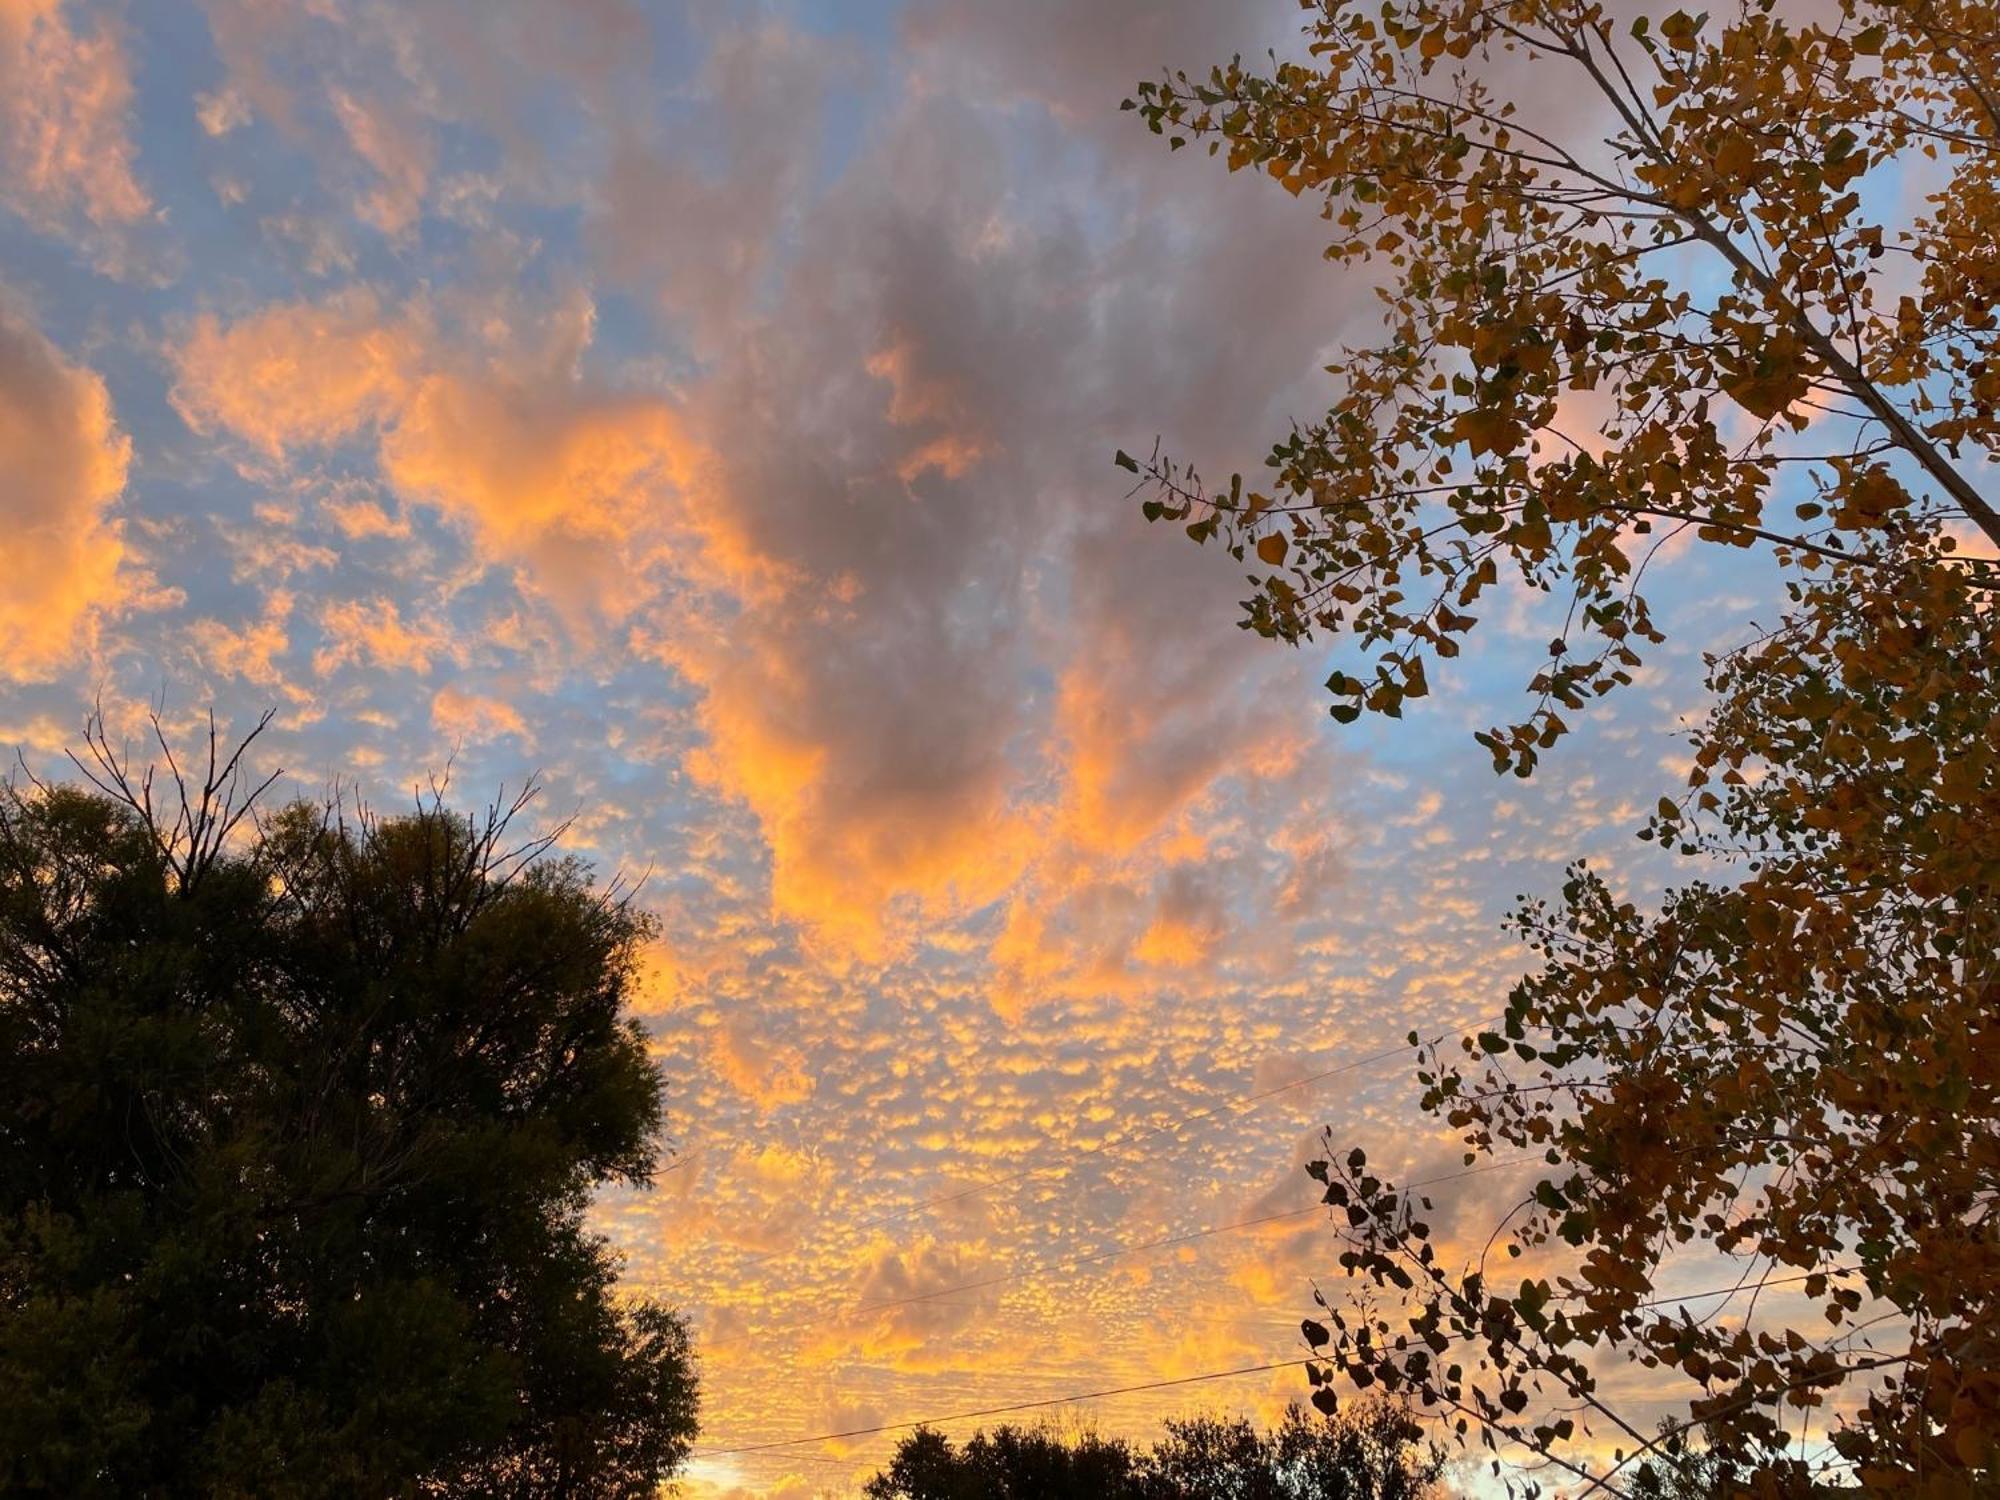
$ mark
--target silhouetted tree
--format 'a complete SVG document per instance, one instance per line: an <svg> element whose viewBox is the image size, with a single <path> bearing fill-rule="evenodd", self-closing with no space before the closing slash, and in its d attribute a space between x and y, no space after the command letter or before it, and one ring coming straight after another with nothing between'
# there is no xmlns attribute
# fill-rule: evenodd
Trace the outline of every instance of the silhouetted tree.
<svg viewBox="0 0 2000 1500"><path fill-rule="evenodd" d="M1371 1402L1326 1419L1292 1405L1275 1431L1263 1432L1246 1420L1209 1417L1168 1421L1166 1435L1149 1451L1087 1432L1071 1436L1050 1428L1001 1427L991 1434L978 1433L960 1449L935 1430L921 1429L901 1441L888 1467L869 1481L865 1492L873 1500L1233 1500L1416 1500L1437 1492L1445 1457L1396 1406Z"/></svg>
<svg viewBox="0 0 2000 1500"><path fill-rule="evenodd" d="M1070 1435L1051 1428L1000 1427L990 1435L979 1431L960 1448L935 1430L920 1429L900 1442L888 1468L870 1480L864 1490L871 1500L1026 1500L1030 1497L1090 1497L1094 1500L1141 1500L1152 1493L1146 1487L1141 1458L1127 1443L1086 1432Z"/></svg>
<svg viewBox="0 0 2000 1500"><path fill-rule="evenodd" d="M1352 1405L1331 1420L1291 1405L1275 1431L1260 1431L1246 1420L1205 1417L1167 1422L1167 1436L1156 1445L1147 1463L1152 1495L1160 1500L1414 1500L1435 1493L1444 1468L1443 1449L1424 1442L1423 1432L1401 1409L1385 1401Z"/></svg>
<svg viewBox="0 0 2000 1500"><path fill-rule="evenodd" d="M646 1181L657 1163L663 1086L623 1005L647 919L540 838L510 843L508 825L525 798L476 822L446 810L439 792L411 815L381 820L298 804L257 825L237 758L210 754L206 773L173 776L163 808L96 728L85 769L99 787L0 787L0 1491L70 1495L651 1494L684 1457L695 1429L696 1386L683 1324L665 1308L614 1297L614 1254L582 1221L594 1185Z"/></svg>
<svg viewBox="0 0 2000 1500"><path fill-rule="evenodd" d="M1660 1427L1658 1458L1639 1465L1631 1490L1632 1500L1727 1500L1734 1495L1752 1493L1742 1467L1725 1457L1690 1443L1688 1433L1669 1421Z"/></svg>
<svg viewBox="0 0 2000 1500"><path fill-rule="evenodd" d="M1751 1466L1738 1461L1706 1441L1694 1442L1690 1430L1669 1420L1659 1425L1656 1455L1637 1466L1629 1500L1762 1500L1766 1495L1795 1496L1808 1500L1858 1493L1851 1485L1835 1485L1824 1475L1801 1471L1786 1476L1783 1484L1773 1483L1773 1475L1753 1473Z"/></svg>

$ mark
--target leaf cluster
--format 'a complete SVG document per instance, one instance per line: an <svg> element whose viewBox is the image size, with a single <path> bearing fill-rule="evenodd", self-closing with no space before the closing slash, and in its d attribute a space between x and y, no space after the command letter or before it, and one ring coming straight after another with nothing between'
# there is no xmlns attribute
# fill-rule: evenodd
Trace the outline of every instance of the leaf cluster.
<svg viewBox="0 0 2000 1500"><path fill-rule="evenodd" d="M1662 801L1646 831L1685 856L1740 864L1740 880L1685 884L1648 912L1579 863L1556 900L1525 903L1515 925L1542 965L1510 993L1503 1024L1424 1064L1424 1106L1464 1135L1469 1157L1527 1149L1554 1168L1516 1208L1470 1273L1447 1263L1416 1202L1370 1175L1360 1152L1314 1166L1345 1219L1342 1267L1402 1307L1357 1329L1336 1315L1330 1370L1453 1409L1487 1440L1555 1452L1577 1435L1565 1421L1531 1421L1532 1411L1573 1404L1625 1441L1620 1471L1657 1448L1602 1399L1595 1364L1609 1353L1680 1379L1689 1415L1752 1493L1809 1493L1815 1478L1796 1454L1796 1423L1817 1413L1837 1456L1870 1492L1970 1496L1993 1482L2000 1444L2000 925L2000 618L1911 537L1857 567L1796 585L1784 628L1713 663L1717 705L1697 735L1687 797ZM1726 1273L1709 1301L1658 1297L1664 1267L1676 1253L1719 1251ZM1509 1284L1488 1275L1501 1255L1561 1269ZM1760 1295L1778 1288L1805 1301L1806 1315L1756 1316Z"/></svg>
<svg viewBox="0 0 2000 1500"><path fill-rule="evenodd" d="M1329 678L1336 718L1391 714L1430 691L1427 663L1454 657L1505 581L1553 596L1568 622L1530 683L1528 715L1480 735L1497 768L1525 775L1587 705L1631 681L1645 650L1662 639L1642 583L1662 544L1683 535L1726 547L1773 546L1784 561L1846 558L1893 517L1969 521L2000 542L2000 520L1972 470L2000 456L2000 47L1980 0L1839 0L1824 19L1796 25L1759 0L1724 24L1680 11L1619 30L1598 0L1324 0L1306 5L1310 60L1147 81L1125 105L1177 147L1193 141L1318 203L1331 232L1329 260L1374 268L1385 337L1330 364L1339 393L1330 410L1272 447L1265 483L1210 491L1192 467L1161 455L1119 461L1138 476L1147 513L1259 563L1244 625L1291 643L1329 632L1372 654L1368 671ZM1566 131L1500 89L1511 71L1541 98L1585 99L1604 128ZM1893 214L1903 180L1937 162L1950 178L1915 214Z"/></svg>

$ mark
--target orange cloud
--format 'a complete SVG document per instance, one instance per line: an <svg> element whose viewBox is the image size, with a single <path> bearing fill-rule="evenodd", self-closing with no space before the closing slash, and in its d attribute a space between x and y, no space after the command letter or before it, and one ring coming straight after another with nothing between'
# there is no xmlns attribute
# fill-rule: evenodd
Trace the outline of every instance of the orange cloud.
<svg viewBox="0 0 2000 1500"><path fill-rule="evenodd" d="M315 673L323 677L349 663L361 663L390 669L427 673L435 656L459 657L463 651L444 626L430 619L407 624L393 599L379 598L369 601L345 601L325 606L319 617L325 642L312 659Z"/></svg>
<svg viewBox="0 0 2000 1500"><path fill-rule="evenodd" d="M329 91L334 112L353 151L376 177L375 185L357 203L358 216L392 238L406 233L420 216L436 149L425 127L379 100L364 100L341 88Z"/></svg>
<svg viewBox="0 0 2000 1500"><path fill-rule="evenodd" d="M383 474L399 493L468 523L491 555L525 565L531 583L579 626L592 615L619 619L652 590L639 571L616 566L628 544L667 519L672 502L685 489L694 453L670 407L656 398L596 394L555 382L441 374L425 380L382 443Z"/></svg>
<svg viewBox="0 0 2000 1500"><path fill-rule="evenodd" d="M53 233L78 228L78 221L99 233L118 230L151 216L152 203L134 173L134 148L126 127L133 97L130 70L116 32L105 22L86 35L73 31L61 0L0 0L0 199L39 229Z"/></svg>
<svg viewBox="0 0 2000 1500"><path fill-rule="evenodd" d="M47 679L93 639L98 616L127 602L134 578L120 573L126 554L122 525L107 513L125 486L130 457L130 441L117 430L108 393L100 376L68 361L45 337L0 303L0 484L0 528L8 563L8 582L0 594L0 675L17 681Z"/></svg>
<svg viewBox="0 0 2000 1500"><path fill-rule="evenodd" d="M886 416L897 427L921 429L911 448L898 460L896 472L907 484L932 468L952 479L962 478L987 454L989 445L979 434L953 382L926 377L920 367L920 352L913 340L903 339L890 343L867 360L864 367L869 374L890 384L891 396Z"/></svg>
<svg viewBox="0 0 2000 1500"><path fill-rule="evenodd" d="M904 746L855 743L853 727L827 722L829 684L814 667L789 654L790 642L684 629L673 636L640 639L703 691L699 714L707 742L690 756L687 769L700 781L746 803L756 812L772 855L772 905L860 956L877 960L895 949L905 935L889 909L898 902L910 904L912 917L933 918L969 910L999 896L1027 863L1035 838L1032 819L1012 806L1004 765L996 759L981 767L931 766L929 776L905 777Z"/></svg>
<svg viewBox="0 0 2000 1500"><path fill-rule="evenodd" d="M208 671L238 677L261 687L277 689L298 702L309 696L304 690L288 683L278 658L288 650L290 642L287 624L296 600L288 589L273 589L266 597L263 615L234 628L217 619L199 619L187 627L190 638Z"/></svg>
<svg viewBox="0 0 2000 1500"><path fill-rule="evenodd" d="M213 314L200 317L174 355L175 381L171 399L185 420L199 433L224 429L279 460L289 448L329 444L391 417L410 396L426 352L426 320L420 315L390 315L374 292L356 287L319 303L296 302L271 306L225 327Z"/></svg>
<svg viewBox="0 0 2000 1500"><path fill-rule="evenodd" d="M830 1326L809 1342L808 1353L827 1358L854 1354L885 1361L900 1370L918 1371L956 1368L960 1359L956 1335L985 1321L998 1299L993 1287L959 1290L988 1268L963 1246L943 1244L927 1235L903 1249L884 1239L873 1244L855 1282L857 1316L847 1330Z"/></svg>
<svg viewBox="0 0 2000 1500"><path fill-rule="evenodd" d="M481 741L509 735L532 744L532 736L524 719L512 705L499 698L481 695L447 684L434 695L431 707L433 726L452 740Z"/></svg>
<svg viewBox="0 0 2000 1500"><path fill-rule="evenodd" d="M716 1029L711 1044L711 1056L718 1073L736 1090L765 1110L799 1102L811 1096L815 1082L805 1069L803 1056L793 1047L769 1043L759 1038L748 1021L736 1018Z"/></svg>
<svg viewBox="0 0 2000 1500"><path fill-rule="evenodd" d="M355 288L322 301L276 304L226 326L213 316L200 318L175 353L175 406L197 431L225 430L279 461L291 451L372 433L383 480L402 500L436 507L471 532L483 559L514 565L527 588L552 602L577 632L628 614L655 589L645 546L681 523L683 498L703 457L669 402L657 396L604 390L579 378L575 365L591 341L595 312L587 298L571 298L542 320L507 326L502 347L481 360L443 334L427 308L388 309L371 290ZM379 504L337 502L329 513L349 536L400 534Z"/></svg>
<svg viewBox="0 0 2000 1500"><path fill-rule="evenodd" d="M363 498L350 500L329 500L323 503L322 509L346 538L353 540L372 538L403 539L410 535L410 523L404 515L392 516L376 501Z"/></svg>

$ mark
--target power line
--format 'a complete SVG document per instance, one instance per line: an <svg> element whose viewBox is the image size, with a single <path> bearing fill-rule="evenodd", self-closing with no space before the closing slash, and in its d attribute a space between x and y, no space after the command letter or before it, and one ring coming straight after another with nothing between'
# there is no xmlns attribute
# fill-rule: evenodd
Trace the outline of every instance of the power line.
<svg viewBox="0 0 2000 1500"><path fill-rule="evenodd" d="M1230 1370L1143 1383L1118 1388L1017 1403L904 1422L885 1424L808 1437L766 1442L728 1449L694 1451L689 1458L721 1458L873 1435L1058 1406L1076 1402L1153 1391L1297 1367L1322 1361L1312 1357L1242 1367Z"/></svg>
<svg viewBox="0 0 2000 1500"><path fill-rule="evenodd" d="M837 1432L751 1444L727 1449L699 1450L688 1454L692 1458L731 1457L888 1433L1042 1409L1074 1403L1175 1388L1262 1373L1333 1362L1327 1355L1317 1355L1049 1398L1045 1398ZM1650 1307L1699 1300L1725 1293L1728 1288L1657 1299L1641 1305ZM1781 1285L1803 1280L1814 1274L1842 1274L1846 1272L1805 1273L1764 1284ZM1482 1331L1452 1337L1449 1342L1464 1342L1487 1337Z"/></svg>

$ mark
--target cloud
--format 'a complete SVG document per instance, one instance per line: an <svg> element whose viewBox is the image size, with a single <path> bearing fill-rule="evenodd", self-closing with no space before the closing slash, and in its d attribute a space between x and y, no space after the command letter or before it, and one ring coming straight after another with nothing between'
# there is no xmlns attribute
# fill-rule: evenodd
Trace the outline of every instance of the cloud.
<svg viewBox="0 0 2000 1500"><path fill-rule="evenodd" d="M212 137L223 136L250 123L251 113L247 99L234 89L225 88L214 92L197 94L195 99L197 120L206 134Z"/></svg>
<svg viewBox="0 0 2000 1500"><path fill-rule="evenodd" d="M297 701L309 696L305 689L289 683L281 659L290 648L288 623L296 603L289 589L275 588L266 595L262 615L237 627L215 618L196 619L187 626L188 636L208 672L241 679L261 687L278 690Z"/></svg>
<svg viewBox="0 0 2000 1500"><path fill-rule="evenodd" d="M815 1084L797 1047L773 1043L759 1037L753 1023L742 1017L724 1022L714 1033L711 1054L717 1073L739 1092L765 1110L800 1102L812 1095Z"/></svg>
<svg viewBox="0 0 2000 1500"><path fill-rule="evenodd" d="M376 292L357 286L319 302L276 303L226 325L211 313L199 317L173 352L175 407L198 433L226 430L278 460L291 448L331 443L387 419L408 400L426 358L426 317L421 311L389 312Z"/></svg>
<svg viewBox="0 0 2000 1500"><path fill-rule="evenodd" d="M501 736L511 736L532 748L533 737L524 718L516 708L503 699L470 691L447 683L438 689L430 702L433 727L453 741L481 742Z"/></svg>
<svg viewBox="0 0 2000 1500"><path fill-rule="evenodd" d="M116 427L109 393L98 374L72 363L0 297L0 475L0 536L4 536L9 581L0 594L0 676L18 682L51 677L93 642L99 617L131 602L142 581L128 567L123 525L109 512L124 490L130 462L130 442Z"/></svg>
<svg viewBox="0 0 2000 1500"><path fill-rule="evenodd" d="M889 952L902 938L885 917L901 901L914 921L945 917L995 899L1030 854L1034 817L1016 799L1037 703L1018 683L1032 634L1022 572L1037 500L1027 471L981 458L997 432L1032 420L1012 375L1035 351L1059 362L1042 299L1063 296L1075 267L1064 246L994 237L990 144L946 110L906 124L885 147L897 165L823 201L799 231L819 249L784 280L769 316L742 332L729 358L687 396L689 424L716 458L706 506L718 512L704 585L723 605L693 627L677 615L643 631L642 643L696 685L707 746L691 766L707 783L752 807L772 851L773 904L861 953Z"/></svg>
<svg viewBox="0 0 2000 1500"><path fill-rule="evenodd" d="M313 657L314 674L324 677L352 663L425 674L437 657L463 660L463 645L436 619L405 620L395 600L382 597L367 601L343 601L323 606L319 616L322 644Z"/></svg>
<svg viewBox="0 0 2000 1500"><path fill-rule="evenodd" d="M1161 870L1200 858L1208 845L1193 820L1224 779L1278 774L1299 731L1268 727L1291 678L1261 666L1243 675L1223 580L1169 541L1147 569L1130 567L1131 530L1075 511L1083 453L1048 448L1050 432L1109 451L1124 392L1098 383L1098 363L1160 309L1117 288L1186 272L1187 251L1096 247L1073 220L1020 218L1007 209L1013 164L983 120L951 100L916 95L866 145L866 173L796 207L813 108L785 79L817 80L822 65L805 39L771 27L721 34L696 89L712 106L718 165L672 156L666 198L720 181L774 198L675 218L705 226L698 240L597 223L598 250L627 275L678 277L666 263L639 265L626 250L699 243L712 270L738 231L769 257L787 224L815 251L691 295L739 308L709 367L671 397L586 373L596 306L578 293L535 310L386 301L368 288L194 325L177 358L176 402L197 427L229 430L274 459L358 437L373 444L380 481L402 504L435 507L559 616L577 647L629 641L692 685L702 741L684 764L698 782L751 810L769 850L771 908L832 946L871 961L1007 896L1016 906L999 957L1023 956L1025 933L1071 945L1068 960L1044 950L1003 991L1128 989L1144 975L1205 973L1230 927L1219 895L1198 922L1172 906L1187 877L1135 873L1142 848ZM1307 360L1313 347L1283 315L1240 290L1212 318L1245 314L1244 342ZM1193 270L1257 283L1255 261L1220 235ZM379 506L333 516L351 537L388 524ZM613 185L608 201L642 212L656 195ZM1219 422L1208 392L1190 387L1193 407ZM747 283L783 269L754 299Z"/></svg>
<svg viewBox="0 0 2000 1500"><path fill-rule="evenodd" d="M1134 83L1167 67L1205 68L1234 54L1252 55L1296 37L1295 20L1279 5L1214 5L1211 0L1101 0L1081 8L1062 0L1017 0L1003 8L973 0L916 0L905 15L904 32L925 63L960 85L968 82L1044 102L1076 130L1128 130L1130 117L1119 117L1118 104Z"/></svg>
<svg viewBox="0 0 2000 1500"><path fill-rule="evenodd" d="M394 489L407 500L434 505L472 528L486 556L522 566L527 584L556 604L573 628L586 632L593 620L622 620L655 586L642 569L626 566L644 534L667 522L670 506L686 490L695 454L671 405L655 397L595 389L557 374L465 374L452 372L425 379L382 440L381 471Z"/></svg>
<svg viewBox="0 0 2000 1500"><path fill-rule="evenodd" d="M421 212L433 168L436 147L426 130L405 111L381 100L368 100L336 87L328 93L337 119L353 151L373 174L373 184L360 198L355 210L360 218L390 237L402 236L412 227Z"/></svg>
<svg viewBox="0 0 2000 1500"><path fill-rule="evenodd" d="M129 67L117 29L107 20L85 34L73 29L64 0L0 0L0 199L40 231L70 236L91 247L101 269L117 271L127 267L130 228L153 216L153 203L136 175L135 152L128 128L133 93Z"/></svg>
<svg viewBox="0 0 2000 1500"><path fill-rule="evenodd" d="M526 589L551 602L579 635L625 617L659 585L646 553L675 522L701 456L671 402L651 392L619 390L585 379L577 367L592 338L595 311L588 297L573 294L531 314L483 308L488 324L506 329L500 348L481 349L472 330L447 330L424 301L391 308L370 288L349 288L320 300L273 304L226 324L211 313L198 318L174 351L174 405L197 432L227 431L281 464L296 451L372 438L380 479L404 502L433 506L469 531L483 560L516 568ZM347 536L398 534L379 504L336 502L335 520Z"/></svg>
<svg viewBox="0 0 2000 1500"><path fill-rule="evenodd" d="M692 92L697 104L685 128L675 128L655 142L621 129L614 141L590 228L604 263L616 278L649 289L671 315L687 320L708 341L729 336L781 242L781 232L806 198L807 179L823 139L820 120L826 75L839 63L840 48L787 27L768 24L726 30L714 39ZM699 237L685 232L692 223L702 226Z"/></svg>
<svg viewBox="0 0 2000 1500"><path fill-rule="evenodd" d="M423 57L389 8L340 0L297 5L261 0L205 0L209 31L226 73L223 87L196 96L196 118L207 135L220 140L262 120L289 145L304 151L317 167L315 187L329 189L353 218L394 240L406 237L423 213L436 159L440 101L428 84Z"/></svg>
<svg viewBox="0 0 2000 1500"><path fill-rule="evenodd" d="M428 210L449 207L456 179L438 177L437 164L453 128L481 132L496 151L509 194L523 201L574 203L597 178L609 121L639 117L651 101L655 9L636 0L573 0L557 8L538 0L484 0L478 5L395 6L371 0L201 0L226 81L196 99L197 117L208 135L224 138L259 121L314 163L318 187L355 219L402 243Z"/></svg>
<svg viewBox="0 0 2000 1500"><path fill-rule="evenodd" d="M994 1287L959 1290L989 1270L967 1249L924 1237L905 1249L878 1241L854 1281L855 1306L860 1310L853 1330L828 1329L812 1342L825 1353L854 1351L908 1370L955 1368L958 1363L952 1347L956 1335L973 1327L990 1314L998 1299Z"/></svg>
<svg viewBox="0 0 2000 1500"><path fill-rule="evenodd" d="M391 516L378 501L364 497L350 498L333 498L323 502L322 508L343 536L351 541L373 538L406 539L411 533L409 519L404 515Z"/></svg>

